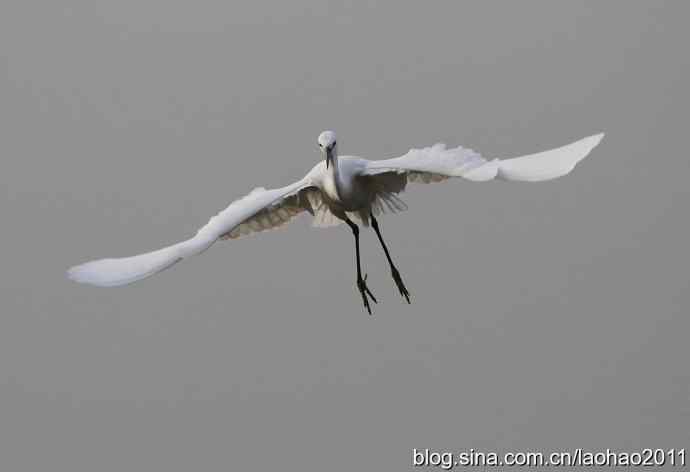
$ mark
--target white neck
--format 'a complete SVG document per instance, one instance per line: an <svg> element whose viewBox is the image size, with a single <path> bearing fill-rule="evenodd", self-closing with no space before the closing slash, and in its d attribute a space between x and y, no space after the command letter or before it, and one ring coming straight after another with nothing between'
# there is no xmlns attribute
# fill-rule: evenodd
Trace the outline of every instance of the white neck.
<svg viewBox="0 0 690 472"><path fill-rule="evenodd" d="M333 177L337 192L340 194L342 194L343 183L341 179L341 176L338 156L337 145L332 148L332 158L331 167L330 171Z"/></svg>

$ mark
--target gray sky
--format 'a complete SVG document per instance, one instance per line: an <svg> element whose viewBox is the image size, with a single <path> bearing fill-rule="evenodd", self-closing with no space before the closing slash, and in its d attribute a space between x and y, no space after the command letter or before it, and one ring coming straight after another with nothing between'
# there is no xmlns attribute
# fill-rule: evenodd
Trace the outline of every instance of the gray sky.
<svg viewBox="0 0 690 472"><path fill-rule="evenodd" d="M412 448L510 450L517 449L687 447L690 414L688 224L690 162L687 147L689 61L686 1L325 2L37 1L8 0L0 5L0 109L2 242L0 256L0 468L13 471L352 470L409 470ZM369 285L380 300L373 317L365 315L355 289L352 238L346 227L314 231L305 216L281 230L218 245L204 255L142 283L119 289L97 289L73 284L64 277L65 268L92 258L137 254L187 237L219 210L256 186L281 186L302 176L319 158L315 137L325 128L336 129L341 153L386 159L438 141L475 148L487 157L510 157L558 146L603 130L607 138L569 177L542 184L448 182L432 186L409 186L404 196L410 211L381 220L382 230L414 300L410 307L398 295L373 232L365 231L362 242Z"/></svg>

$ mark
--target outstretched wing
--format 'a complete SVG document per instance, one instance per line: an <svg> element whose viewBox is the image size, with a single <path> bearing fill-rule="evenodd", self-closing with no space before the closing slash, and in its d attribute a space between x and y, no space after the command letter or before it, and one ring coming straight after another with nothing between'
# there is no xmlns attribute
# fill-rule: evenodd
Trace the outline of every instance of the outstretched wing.
<svg viewBox="0 0 690 472"><path fill-rule="evenodd" d="M259 187L246 196L233 202L225 209L216 215L191 238L159 250L131 257L102 259L85 263L71 268L68 272L68 277L77 282L106 287L125 285L149 277L170 267L185 258L202 253L219 239L234 238L251 233L281 226L303 211L312 211L309 205L308 193L314 191L310 179L305 178L289 186L268 190Z"/></svg>
<svg viewBox="0 0 690 472"><path fill-rule="evenodd" d="M230 230L221 235L219 239L235 239L258 232L275 229L286 224L296 216L305 211L314 215L314 210L311 202L316 198L320 198L320 193L316 187L309 186L301 189L297 192L278 199L278 200L261 209L252 216L247 218ZM256 194L268 191L262 188L257 188L241 199L233 204L238 203L245 199L251 199Z"/></svg>
<svg viewBox="0 0 690 472"><path fill-rule="evenodd" d="M368 162L361 175L391 179L386 174L404 175L408 182L420 182L425 183L441 181L451 177L460 177L474 181L485 181L497 178L514 181L540 181L553 179L567 174L600 142L605 134L601 133L577 141L559 148L520 157L502 160L498 159L486 160L473 150L460 147L447 149L444 143L421 149L412 149L405 155L397 158Z"/></svg>

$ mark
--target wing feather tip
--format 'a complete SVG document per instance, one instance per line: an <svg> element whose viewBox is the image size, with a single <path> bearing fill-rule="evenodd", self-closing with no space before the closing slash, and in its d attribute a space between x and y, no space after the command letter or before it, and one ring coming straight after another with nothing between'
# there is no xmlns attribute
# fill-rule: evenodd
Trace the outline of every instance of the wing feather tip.
<svg viewBox="0 0 690 472"><path fill-rule="evenodd" d="M106 259L100 259L102 260L92 261L70 267L66 272L67 279L77 283L103 287L110 286L106 281L102 280L94 270L94 267L101 263L106 262Z"/></svg>
<svg viewBox="0 0 690 472"><path fill-rule="evenodd" d="M587 144L588 149L584 157L592 150L597 146L598 146L605 136L604 131L599 133L595 134L582 139L581 141Z"/></svg>

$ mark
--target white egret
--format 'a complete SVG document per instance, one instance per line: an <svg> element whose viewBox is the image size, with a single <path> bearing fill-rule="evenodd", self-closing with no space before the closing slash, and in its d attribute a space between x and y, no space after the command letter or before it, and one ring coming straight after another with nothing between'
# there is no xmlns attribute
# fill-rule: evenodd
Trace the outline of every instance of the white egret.
<svg viewBox="0 0 690 472"><path fill-rule="evenodd" d="M376 161L350 156L339 156L335 132L325 131L318 136L318 145L324 159L311 169L304 178L290 185L275 189L256 188L247 195L235 201L214 217L191 238L159 250L131 257L98 260L72 267L68 272L68 277L77 282L106 287L125 285L145 278L162 271L189 257L203 252L220 239L231 239L281 226L303 211L314 216L314 226L321 227L330 226L345 222L354 233L356 258L356 286L362 298L365 309L371 314L370 300L378 302L367 285L367 277L362 275L359 246L359 223L365 226L371 225L377 234L389 264L397 288L409 304L410 296L384 242L376 216L387 210L394 212L403 210L407 207L397 195L405 189L407 182L438 182L455 176L474 181L486 181L496 178L512 181L544 181L565 175L597 145L603 137L603 133L591 136L556 149L515 158L486 160L473 150L461 147L447 149L443 143L420 149L413 149L401 157Z"/></svg>

